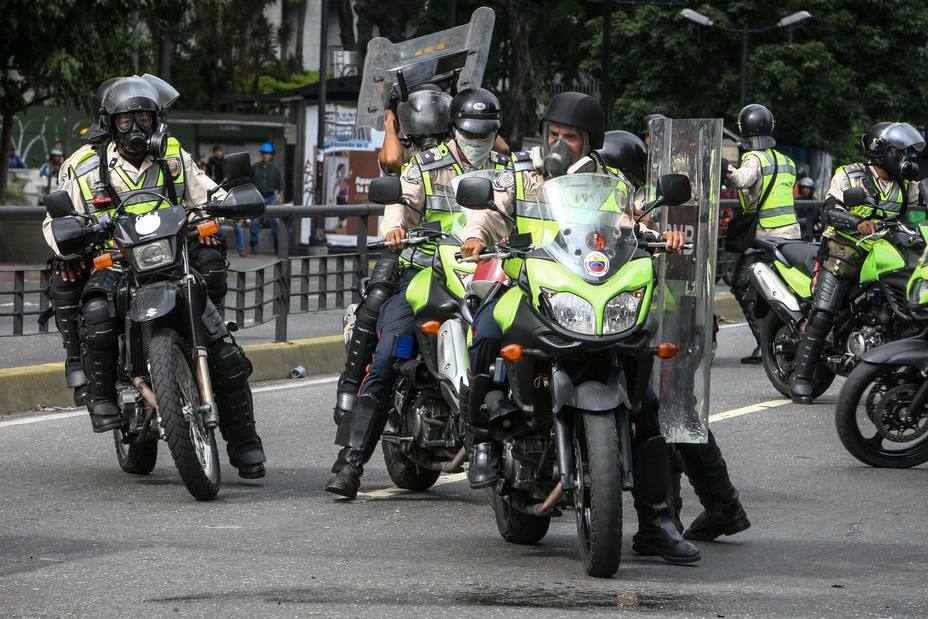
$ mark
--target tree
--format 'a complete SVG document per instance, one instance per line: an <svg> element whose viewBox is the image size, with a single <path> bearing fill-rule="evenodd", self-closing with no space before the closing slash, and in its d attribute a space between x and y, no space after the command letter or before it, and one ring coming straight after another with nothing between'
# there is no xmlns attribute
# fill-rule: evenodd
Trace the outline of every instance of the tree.
<svg viewBox="0 0 928 619"><path fill-rule="evenodd" d="M130 60L125 50L130 49L131 12L125 10L125 3L112 0L45 0L38 2L27 0L11 0L5 8L0 43L0 116L2 123L0 140L0 202L5 198L9 164L7 153L11 143L13 116L31 106L51 100L89 101L97 85L107 77L124 72Z"/></svg>

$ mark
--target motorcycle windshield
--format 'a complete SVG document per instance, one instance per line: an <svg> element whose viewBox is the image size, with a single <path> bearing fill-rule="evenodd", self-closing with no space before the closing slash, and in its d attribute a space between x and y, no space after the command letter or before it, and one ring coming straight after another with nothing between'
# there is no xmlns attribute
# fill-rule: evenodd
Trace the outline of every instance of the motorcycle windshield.
<svg viewBox="0 0 928 619"><path fill-rule="evenodd" d="M541 239L536 236L536 246L563 266L592 284L606 281L631 259L637 248L637 240L634 229L633 207L627 183L618 177L601 174L569 174L546 181L538 192L537 203L537 214L542 221Z"/></svg>
<svg viewBox="0 0 928 619"><path fill-rule="evenodd" d="M910 124L897 122L890 125L883 130L881 137L898 149L903 150L911 147L919 151L924 150L926 143L923 136Z"/></svg>

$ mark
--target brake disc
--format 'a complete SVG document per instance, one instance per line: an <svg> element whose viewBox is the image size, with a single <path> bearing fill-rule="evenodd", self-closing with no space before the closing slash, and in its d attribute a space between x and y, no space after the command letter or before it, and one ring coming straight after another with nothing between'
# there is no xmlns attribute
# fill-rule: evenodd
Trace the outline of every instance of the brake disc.
<svg viewBox="0 0 928 619"><path fill-rule="evenodd" d="M915 385L909 384L903 384L886 391L875 408L871 419L881 435L887 440L898 443L906 443L917 439L928 433L928 416L924 407L914 415L909 415L908 409L917 390Z"/></svg>

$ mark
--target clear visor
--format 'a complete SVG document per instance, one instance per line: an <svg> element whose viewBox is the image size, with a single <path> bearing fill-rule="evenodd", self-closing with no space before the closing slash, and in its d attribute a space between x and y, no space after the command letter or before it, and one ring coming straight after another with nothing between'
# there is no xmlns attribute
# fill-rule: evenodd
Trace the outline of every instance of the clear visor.
<svg viewBox="0 0 928 619"><path fill-rule="evenodd" d="M543 223L543 233L541 243L535 243L561 264L588 281L597 282L610 277L632 257L637 247L637 241L634 231L633 205L627 184L614 176L582 173L562 176L546 181L538 193L538 213Z"/></svg>
<svg viewBox="0 0 928 619"><path fill-rule="evenodd" d="M150 84L159 94L159 103L162 109L169 107L179 98L180 94L174 87L159 77L146 73L140 77Z"/></svg>
<svg viewBox="0 0 928 619"><path fill-rule="evenodd" d="M121 79L107 89L102 102L103 109L109 114L137 109L151 109L158 104L161 99L161 95L148 81L136 76Z"/></svg>
<svg viewBox="0 0 928 619"><path fill-rule="evenodd" d="M899 150L904 150L908 148L913 148L917 151L923 150L926 144L923 136L911 125L907 123L893 123L883 130L880 137L888 142L895 148Z"/></svg>

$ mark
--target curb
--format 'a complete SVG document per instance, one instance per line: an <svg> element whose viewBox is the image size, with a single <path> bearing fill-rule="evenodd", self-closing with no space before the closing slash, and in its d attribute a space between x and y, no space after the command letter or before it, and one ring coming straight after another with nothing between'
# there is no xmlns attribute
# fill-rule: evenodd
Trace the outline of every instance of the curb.
<svg viewBox="0 0 928 619"><path fill-rule="evenodd" d="M343 369L345 361L345 347L342 335L296 340L288 342L249 345L244 348L255 369L249 380L255 382L289 378L290 370L300 365L306 368L308 376L337 373ZM73 406L73 394L64 383L64 364L60 362L0 369L0 414L32 410L38 407ZM718 293L715 297L715 311L723 322L739 322L743 320L740 307L731 293Z"/></svg>

